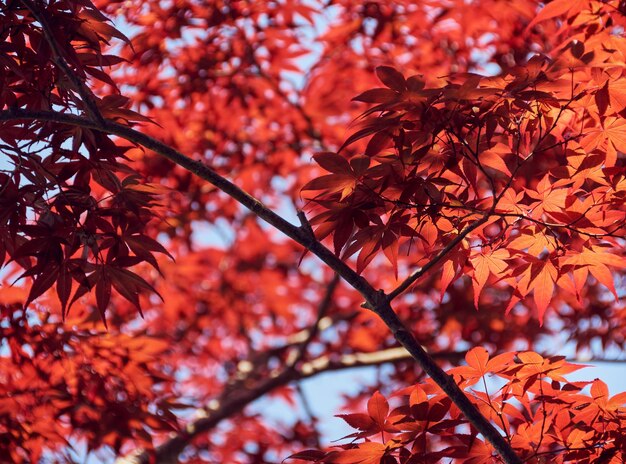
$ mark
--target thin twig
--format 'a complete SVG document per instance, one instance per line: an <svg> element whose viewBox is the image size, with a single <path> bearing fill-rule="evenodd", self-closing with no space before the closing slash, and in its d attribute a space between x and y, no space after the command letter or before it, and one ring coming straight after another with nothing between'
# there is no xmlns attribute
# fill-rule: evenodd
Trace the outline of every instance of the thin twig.
<svg viewBox="0 0 626 464"><path fill-rule="evenodd" d="M452 240L434 257L422 267L416 270L399 285L387 295L387 301L390 302L409 288L414 283L436 265L462 241L467 235L487 221L491 213L487 212L480 218L472 223L463 230Z"/></svg>
<svg viewBox="0 0 626 464"><path fill-rule="evenodd" d="M321 435L317 427L318 418L313 411L311 404L305 392L304 391L300 382L296 383L296 390L301 401L304 411L307 416L312 427L314 431L313 437L315 446L317 449L321 449L320 435Z"/></svg>
<svg viewBox="0 0 626 464"><path fill-rule="evenodd" d="M326 290L322 299L318 306L318 311L314 322L308 331L307 338L300 343L296 354L293 360L290 364L291 366L295 366L304 359L308 346L318 334L320 327L320 323L330 308L332 303L334 293L339 283L339 275L335 273L327 286Z"/></svg>
<svg viewBox="0 0 626 464"><path fill-rule="evenodd" d="M311 225L307 218L305 214L302 210L298 210L297 212L297 216L301 224L301 228L314 239L315 239L315 235Z"/></svg>

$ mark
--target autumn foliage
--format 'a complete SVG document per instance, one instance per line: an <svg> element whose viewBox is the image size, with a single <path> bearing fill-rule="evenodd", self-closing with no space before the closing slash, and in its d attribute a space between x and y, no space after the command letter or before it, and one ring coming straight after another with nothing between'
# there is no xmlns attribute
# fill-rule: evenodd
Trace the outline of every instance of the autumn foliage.
<svg viewBox="0 0 626 464"><path fill-rule="evenodd" d="M238 0L177 1L0 0L0 448L0 462L155 462L224 463L313 462L342 464L495 463L625 463L626 393L611 394L603 380L574 381L571 374L584 366L577 361L616 360L626 344L626 308L623 301L626 263L626 3L616 0L481 0L366 1ZM315 401L301 385L311 376L359 367L376 372L376 381L351 387L338 416L353 432L333 444L320 432Z"/></svg>

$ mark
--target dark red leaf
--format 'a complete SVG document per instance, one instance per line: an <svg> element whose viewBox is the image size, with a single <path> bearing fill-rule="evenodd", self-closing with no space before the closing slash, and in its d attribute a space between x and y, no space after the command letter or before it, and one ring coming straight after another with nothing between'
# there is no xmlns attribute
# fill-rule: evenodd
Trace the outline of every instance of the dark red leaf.
<svg viewBox="0 0 626 464"><path fill-rule="evenodd" d="M97 306L102 320L105 325L107 325L106 320L106 315L105 315L111 296L111 281L106 271L104 266L101 267L98 273L98 279L95 285L95 290Z"/></svg>
<svg viewBox="0 0 626 464"><path fill-rule="evenodd" d="M60 267L58 278L56 284L56 289L62 309L62 314L63 318L65 318L67 306L71 293L73 280L71 274L65 264Z"/></svg>
<svg viewBox="0 0 626 464"><path fill-rule="evenodd" d="M389 66L380 66L376 68L376 73L381 82L391 89L400 92L406 90L406 82L402 74L394 68Z"/></svg>
<svg viewBox="0 0 626 464"><path fill-rule="evenodd" d="M314 159L321 167L330 172L337 174L350 174L352 171L350 165L347 160L343 157L335 153L329 152L317 153L319 154L314 155Z"/></svg>
<svg viewBox="0 0 626 464"><path fill-rule="evenodd" d="M342 419L352 427L359 430L366 431L371 430L375 426L375 422L368 414L358 413L351 414L343 414L335 416Z"/></svg>
<svg viewBox="0 0 626 464"><path fill-rule="evenodd" d="M375 89L371 89L364 92L353 98L354 101L359 101L367 103L388 103L393 102L399 99L399 93L393 90L386 88L377 88Z"/></svg>
<svg viewBox="0 0 626 464"><path fill-rule="evenodd" d="M54 284L57 279L59 272L59 265L51 263L46 267L42 273L35 277L35 279L32 285L27 299L25 303L25 308L35 299L40 296Z"/></svg>
<svg viewBox="0 0 626 464"><path fill-rule="evenodd" d="M369 141L365 151L365 155L370 157L378 154L385 148L389 146L392 139L391 135L387 131L383 131L375 134Z"/></svg>
<svg viewBox="0 0 626 464"><path fill-rule="evenodd" d="M319 450L309 449L311 450L306 450L290 455L285 459L298 459L306 461L318 462L325 457L327 453Z"/></svg>

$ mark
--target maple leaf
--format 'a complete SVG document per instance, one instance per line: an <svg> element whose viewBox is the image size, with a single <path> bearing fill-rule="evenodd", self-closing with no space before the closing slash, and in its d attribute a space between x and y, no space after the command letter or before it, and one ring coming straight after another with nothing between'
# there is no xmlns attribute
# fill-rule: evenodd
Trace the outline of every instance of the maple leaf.
<svg viewBox="0 0 626 464"><path fill-rule="evenodd" d="M376 424L382 429L384 426L389 410L389 405L386 399L377 391L376 391L368 401L367 407L369 415Z"/></svg>
<svg viewBox="0 0 626 464"><path fill-rule="evenodd" d="M322 176L312 180L303 187L302 190L322 190L329 194L341 192L340 201L352 194L356 186L356 180L354 176L349 174L332 174L328 175Z"/></svg>
<svg viewBox="0 0 626 464"><path fill-rule="evenodd" d="M557 242L555 238L546 232L540 230L540 228L536 226L531 226L520 230L519 236L517 236L506 246L514 250L524 251L533 256L539 257L544 251L551 253L557 249Z"/></svg>
<svg viewBox="0 0 626 464"><path fill-rule="evenodd" d="M469 253L469 250L460 249L450 253L447 260L442 264L442 275L440 285L440 299L443 300L446 290L453 281L460 276L460 271L463 267Z"/></svg>
<svg viewBox="0 0 626 464"><path fill-rule="evenodd" d="M536 23L569 13L569 15L575 14L582 10L588 2L588 0L575 0L574 2L563 0L555 0L545 5L527 27L530 28L536 24Z"/></svg>
<svg viewBox="0 0 626 464"><path fill-rule="evenodd" d="M504 144L500 143L487 150L483 151L479 156L479 160L483 166L489 167L510 177L512 175L503 157L504 156L510 154L510 148Z"/></svg>
<svg viewBox="0 0 626 464"><path fill-rule="evenodd" d="M379 464L387 451L387 448L384 444L371 442L366 442L356 446L356 448L337 452L337 453L333 458L333 462L340 464Z"/></svg>
<svg viewBox="0 0 626 464"><path fill-rule="evenodd" d="M615 117L607 117L602 123L601 127L596 127L589 131L589 133L583 137L580 143L585 150L590 151L599 148L606 149L605 166L610 167L615 166L618 151L623 153L626 152L626 120Z"/></svg>
<svg viewBox="0 0 626 464"><path fill-rule="evenodd" d="M477 309L480 294L490 275L500 276L505 272L508 267L506 260L510 257L510 253L505 249L500 249L492 250L475 254L470 260L474 269L473 277L474 297L474 304Z"/></svg>
<svg viewBox="0 0 626 464"><path fill-rule="evenodd" d="M532 289L535 303L537 308L539 321L543 323L543 318L546 310L553 296L555 284L558 276L558 272L554 265L549 260L545 260L542 264L538 264L532 268L531 275L531 281L529 284L529 289Z"/></svg>
<svg viewBox="0 0 626 464"><path fill-rule="evenodd" d="M375 69L377 77L381 80L381 82L389 88L394 90L398 92L401 92L406 89L406 82L402 74L398 71L392 67L388 66L380 66Z"/></svg>
<svg viewBox="0 0 626 464"><path fill-rule="evenodd" d="M573 273L576 292L579 296L586 282L588 273L589 273L609 289L617 300L618 296L614 284L612 275L608 266L621 269L626 267L626 259L620 256L610 253L608 249L600 246L592 245L583 247L580 253L571 253L563 259L563 264L573 266Z"/></svg>
<svg viewBox="0 0 626 464"><path fill-rule="evenodd" d="M596 403L602 409L609 412L617 412L626 402L626 391L610 397L608 388L605 382L597 379L592 382L590 393Z"/></svg>
<svg viewBox="0 0 626 464"><path fill-rule="evenodd" d="M501 197L496 205L496 209L498 212L518 214L524 216L522 215L526 215L530 208L523 204L522 201L524 197L524 192L516 192L511 189L507 189Z"/></svg>
<svg viewBox="0 0 626 464"><path fill-rule="evenodd" d="M538 183L536 191L529 189L526 190L527 195L538 201L531 205L533 217L540 218L543 213L557 212L562 211L565 207L568 194L568 189L560 188L555 188L550 182L547 176Z"/></svg>
<svg viewBox="0 0 626 464"><path fill-rule="evenodd" d="M559 382L566 382L565 375L588 366L566 362L565 358L561 356L546 358L535 352L528 351L518 353L517 357L521 363L520 365L510 368L508 373L512 373L516 378L524 381L524 389L529 389L533 383L537 381L544 376Z"/></svg>
<svg viewBox="0 0 626 464"><path fill-rule="evenodd" d="M460 376L467 385L472 385L476 383L487 374L492 373L497 374L507 367L514 357L514 353L504 353L496 356L490 359L488 352L482 347L474 347L466 353L465 358L467 365L451 369L450 372Z"/></svg>
<svg viewBox="0 0 626 464"><path fill-rule="evenodd" d="M339 417L345 421L349 425L354 428L358 429L365 432L371 432L376 429L377 422L368 414L356 413L348 414L338 415L335 417Z"/></svg>

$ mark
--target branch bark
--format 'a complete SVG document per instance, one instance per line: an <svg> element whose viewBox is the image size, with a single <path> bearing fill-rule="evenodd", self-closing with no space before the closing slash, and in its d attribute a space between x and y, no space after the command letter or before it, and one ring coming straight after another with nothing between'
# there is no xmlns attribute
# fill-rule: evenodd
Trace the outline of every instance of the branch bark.
<svg viewBox="0 0 626 464"><path fill-rule="evenodd" d="M207 181L246 207L261 219L268 223L313 253L363 296L366 307L376 313L388 327L398 342L407 350L420 366L451 399L470 422L492 445L497 452L507 464L521 464L522 460L517 455L510 444L470 401L450 376L436 364L432 357L426 352L393 310L384 291L376 289L365 279L302 228L291 223L265 206L262 202L250 195L206 165L190 158L173 148L149 136L129 127L108 120L96 122L77 116L44 111L37 112L17 109L0 112L0 121L15 120L33 120L48 121L84 127L117 136L153 151Z"/></svg>

